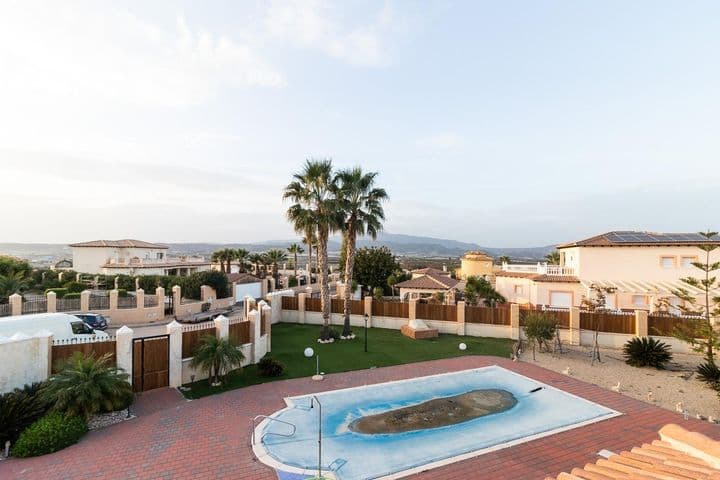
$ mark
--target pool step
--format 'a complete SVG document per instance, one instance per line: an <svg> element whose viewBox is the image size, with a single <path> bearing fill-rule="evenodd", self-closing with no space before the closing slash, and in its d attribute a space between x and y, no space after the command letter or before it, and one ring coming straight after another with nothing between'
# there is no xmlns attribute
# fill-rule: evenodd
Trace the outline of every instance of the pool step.
<svg viewBox="0 0 720 480"><path fill-rule="evenodd" d="M347 460L341 458L336 458L333 462L332 461L328 467L329 471L336 472L341 468L347 463Z"/></svg>

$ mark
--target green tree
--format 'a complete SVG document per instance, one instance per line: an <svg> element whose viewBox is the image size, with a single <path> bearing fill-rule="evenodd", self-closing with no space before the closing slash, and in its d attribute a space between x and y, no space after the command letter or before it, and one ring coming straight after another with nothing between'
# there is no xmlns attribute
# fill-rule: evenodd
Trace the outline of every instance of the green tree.
<svg viewBox="0 0 720 480"><path fill-rule="evenodd" d="M31 282L30 279L24 271L19 271L15 272L10 272L9 274L0 276L0 301L7 301L9 297L14 294L22 294L25 290L29 288Z"/></svg>
<svg viewBox="0 0 720 480"><path fill-rule="evenodd" d="M505 303L506 299L498 292L494 288L485 278L478 276L469 276L466 280L466 284L464 294L468 303L472 305L476 304L482 299L485 306L492 307L499 303Z"/></svg>
<svg viewBox="0 0 720 480"><path fill-rule="evenodd" d="M271 249L266 252L266 257L272 267L272 275L276 286L277 285L278 279L278 264L287 260L287 254L283 250L279 249Z"/></svg>
<svg viewBox="0 0 720 480"><path fill-rule="evenodd" d="M60 363L58 373L50 377L48 381L41 389L41 397L53 406L54 410L70 415L80 416L86 419L97 413L118 410L129 406L134 397L128 374L112 364L112 355L108 353L98 358L93 355L85 356L80 352L76 352L67 360Z"/></svg>
<svg viewBox="0 0 720 480"><path fill-rule="evenodd" d="M287 211L287 216L297 233L306 232L309 228L317 233L317 258L323 321L320 338L324 340L330 340L330 297L328 281L328 256L327 249L330 232L339 229L341 222L340 211L333 193L336 189L331 160L307 160L302 171L293 175L293 180L285 187L283 198L294 202Z"/></svg>
<svg viewBox="0 0 720 480"><path fill-rule="evenodd" d="M355 257L353 279L360 285L364 285L370 292L374 287L379 287L390 290L388 283L388 278L401 269L395 257L388 247L383 246L381 247L366 247L357 250Z"/></svg>
<svg viewBox="0 0 720 480"><path fill-rule="evenodd" d="M236 257L236 250L229 248L223 248L212 253L211 260L220 264L220 269L226 273L230 273L232 260Z"/></svg>
<svg viewBox="0 0 720 480"><path fill-rule="evenodd" d="M294 256L293 260L294 276L297 279L298 261L298 254L304 253L304 249L297 243L293 243L287 248L288 252Z"/></svg>
<svg viewBox="0 0 720 480"><path fill-rule="evenodd" d="M254 274L259 277L261 276L260 264L262 263L263 259L263 258L262 254L257 253L253 253L249 255L248 256L248 260L253 266Z"/></svg>
<svg viewBox="0 0 720 480"><path fill-rule="evenodd" d="M505 263L510 263L511 260L509 256L505 255L504 255L497 257L497 263L501 265Z"/></svg>
<svg viewBox="0 0 720 480"><path fill-rule="evenodd" d="M555 265L559 265L560 261L560 253L556 250L545 256L545 260L550 264Z"/></svg>
<svg viewBox="0 0 720 480"><path fill-rule="evenodd" d="M249 262L248 261L249 251L243 248L237 248L234 253L234 258L238 261L239 271L241 273L245 273Z"/></svg>
<svg viewBox="0 0 720 480"><path fill-rule="evenodd" d="M202 337L198 346L193 353L193 358L190 364L192 368L199 368L208 373L208 378L211 385L219 385L227 373L235 368L240 368L244 356L239 348L239 344L231 338L218 338L214 335L206 335Z"/></svg>
<svg viewBox="0 0 720 480"><path fill-rule="evenodd" d="M307 246L308 250L308 279L309 283L312 283L312 273L313 269L312 264L312 255L313 249L317 244L317 238L314 226L309 226L303 230L303 243Z"/></svg>
<svg viewBox="0 0 720 480"><path fill-rule="evenodd" d="M350 318L353 274L357 236L368 235L375 240L385 218L382 204L389 197L384 189L374 186L378 172L363 172L359 166L354 168L340 171L336 177L337 188L335 192L337 204L343 216L342 229L345 246L344 280L346 285L344 299L344 318L343 337L352 335L350 323Z"/></svg>
<svg viewBox="0 0 720 480"><path fill-rule="evenodd" d="M394 289L396 284L399 283L396 274L392 274L388 277L387 282L388 285L391 289L392 295L394 298L395 294Z"/></svg>

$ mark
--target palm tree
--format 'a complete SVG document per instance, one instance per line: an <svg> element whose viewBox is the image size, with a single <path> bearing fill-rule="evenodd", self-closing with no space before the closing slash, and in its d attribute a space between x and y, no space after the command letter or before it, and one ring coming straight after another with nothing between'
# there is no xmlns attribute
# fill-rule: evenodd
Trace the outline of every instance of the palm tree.
<svg viewBox="0 0 720 480"><path fill-rule="evenodd" d="M498 303L505 303L506 299L498 292L495 289L489 281L479 276L469 276L466 280L466 284L464 294L469 304L475 304L482 298L484 305L490 307L494 306Z"/></svg>
<svg viewBox="0 0 720 480"><path fill-rule="evenodd" d="M263 258L261 254L257 253L253 253L248 255L247 260L253 265L254 273L255 275L259 277L260 275L260 265L263 260Z"/></svg>
<svg viewBox="0 0 720 480"><path fill-rule="evenodd" d="M555 265L559 265L560 261L560 253L556 250L545 256L545 260L550 264Z"/></svg>
<svg viewBox="0 0 720 480"><path fill-rule="evenodd" d="M296 243L292 243L287 249L289 253L294 255L293 268L294 266L294 277L297 278L297 272L298 254L300 254L304 252L304 250L301 246Z"/></svg>
<svg viewBox="0 0 720 480"><path fill-rule="evenodd" d="M239 271L240 273L244 273L248 264L248 259L249 253L247 249L241 248L237 248L234 253L234 258L238 261Z"/></svg>
<svg viewBox="0 0 720 480"><path fill-rule="evenodd" d="M272 275L274 279L276 286L278 279L278 264L287 260L287 254L283 250L279 249L271 249L266 252L267 259L272 266Z"/></svg>
<svg viewBox="0 0 720 480"><path fill-rule="evenodd" d="M508 263L510 263L510 257L506 255L502 255L497 258L497 260L500 265Z"/></svg>
<svg viewBox="0 0 720 480"><path fill-rule="evenodd" d="M93 355L84 356L82 352L75 352L70 358L59 365L59 373L52 376L41 390L41 397L53 405L53 409L69 415L77 415L87 419L94 414L101 412L108 412L126 408L132 402L134 395L128 374L113 365L112 360L112 354L108 353L98 358Z"/></svg>
<svg viewBox="0 0 720 480"><path fill-rule="evenodd" d="M312 282L312 257L313 247L317 245L317 238L314 227L310 227L305 229L303 233L303 242L308 248L308 281L310 285Z"/></svg>
<svg viewBox="0 0 720 480"><path fill-rule="evenodd" d="M6 276L0 275L0 299L5 300L11 295L16 293L20 294L28 288L30 284L30 279L24 271L10 271Z"/></svg>
<svg viewBox="0 0 720 480"><path fill-rule="evenodd" d="M224 249L217 250L213 252L211 257L211 261L216 262L220 264L220 270L226 273L230 273L231 265L231 261L236 257L236 251L232 249L228 248L222 248Z"/></svg>
<svg viewBox="0 0 720 480"><path fill-rule="evenodd" d="M216 335L206 335L200 338L200 343L193 353L193 358L190 364L192 368L199 368L208 372L210 385L215 386L219 385L226 374L235 367L240 368L244 356L239 348L240 344L230 337L224 338L217 338Z"/></svg>
<svg viewBox="0 0 720 480"><path fill-rule="evenodd" d="M344 291L344 325L342 335L346 337L352 335L350 324L351 287L353 278L353 273L357 236L368 234L374 241L382 227L382 222L385 218L382 203L389 197L384 189L375 187L375 182L378 172L363 172L362 168L356 167L341 171L336 175L337 190L336 188L337 201L343 216L342 230L346 246L346 260L344 271L344 278L346 287Z"/></svg>
<svg viewBox="0 0 720 480"><path fill-rule="evenodd" d="M285 187L283 198L294 202L287 211L287 217L298 233L306 232L311 229L317 233L317 258L323 321L320 337L321 341L330 339L330 298L328 281L327 250L328 241L330 232L338 229L342 221L334 194L335 188L331 160L307 160L302 171L293 175L293 180Z"/></svg>

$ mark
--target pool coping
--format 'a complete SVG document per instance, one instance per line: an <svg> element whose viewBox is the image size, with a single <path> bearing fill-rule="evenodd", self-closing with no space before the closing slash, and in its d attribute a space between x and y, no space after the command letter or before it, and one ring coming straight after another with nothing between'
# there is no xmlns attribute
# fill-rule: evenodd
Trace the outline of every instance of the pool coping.
<svg viewBox="0 0 720 480"><path fill-rule="evenodd" d="M491 446L430 462L375 478L375 480L394 480L398 479L497 451L596 423L609 420L625 414L594 401L569 392L504 367L494 363L486 366L409 378L336 389L324 390L305 394L283 397L286 407L272 413L255 427L253 435L261 440L255 444L251 443L252 450L256 458L265 465L283 472L314 476L318 473L316 469L305 469L285 464L274 458L262 444L262 430L276 415L295 407L293 400L334 392L352 391L372 386L380 386L386 384L397 384L415 381L424 378L432 378L478 371L495 368L532 381L545 388L551 389L600 407L611 412L606 415L542 432ZM331 470L322 470L322 477L331 480L338 480Z"/></svg>

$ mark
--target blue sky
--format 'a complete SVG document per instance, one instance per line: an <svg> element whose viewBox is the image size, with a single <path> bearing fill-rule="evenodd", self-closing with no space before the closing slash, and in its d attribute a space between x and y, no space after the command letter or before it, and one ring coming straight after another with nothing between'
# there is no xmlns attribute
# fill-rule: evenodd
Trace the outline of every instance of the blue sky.
<svg viewBox="0 0 720 480"><path fill-rule="evenodd" d="M720 117L720 2L581 2L577 1L435 2L287 2L46 2L3 2L0 7L0 166L4 184L0 192L0 215L11 228L0 228L0 241L59 242L131 237L160 241L238 242L292 237L280 191L307 156L332 157L338 166L358 165L381 172L380 182L389 192L387 231L449 238L493 246L530 246L563 242L614 229L690 231L716 227L706 213L717 200Z"/></svg>

